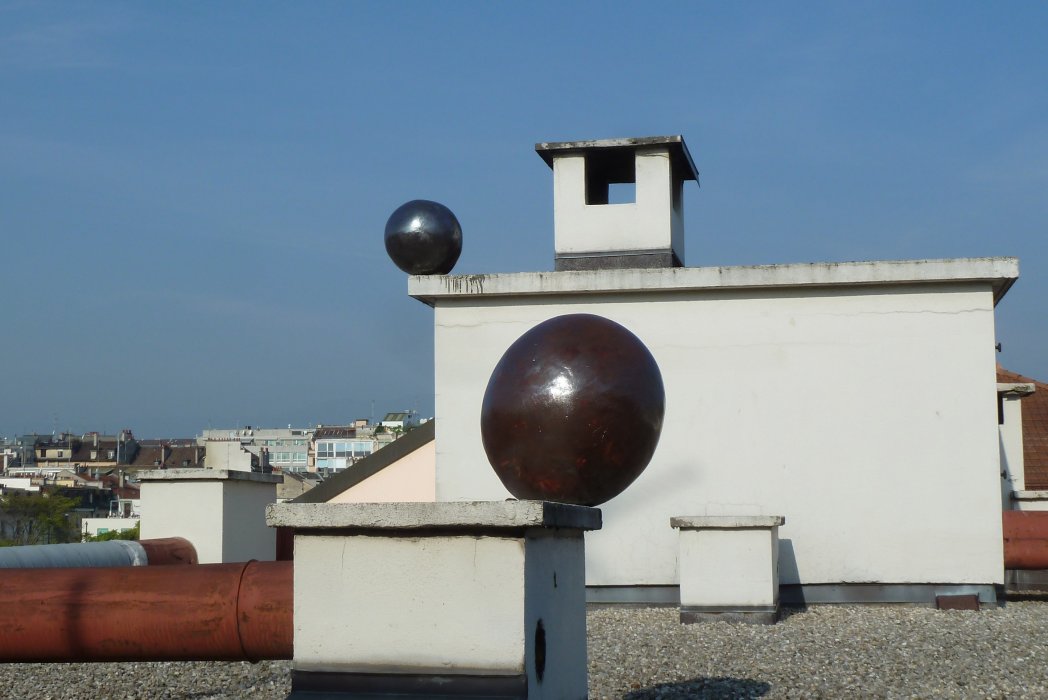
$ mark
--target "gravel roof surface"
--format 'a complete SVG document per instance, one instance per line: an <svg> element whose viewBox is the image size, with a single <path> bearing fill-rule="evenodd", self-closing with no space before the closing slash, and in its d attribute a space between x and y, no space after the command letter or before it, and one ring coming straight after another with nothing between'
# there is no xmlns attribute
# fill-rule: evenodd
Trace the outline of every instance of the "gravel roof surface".
<svg viewBox="0 0 1048 700"><path fill-rule="evenodd" d="M776 626L713 623L680 626L677 608L603 608L588 611L590 697L594 699L860 697L1048 698L1048 603L1025 601L982 612L943 611L914 607L823 606L791 612ZM0 664L0 695L12 698L81 698L93 700L129 698L213 699L226 698L284 699L288 695L290 661L258 663Z"/></svg>

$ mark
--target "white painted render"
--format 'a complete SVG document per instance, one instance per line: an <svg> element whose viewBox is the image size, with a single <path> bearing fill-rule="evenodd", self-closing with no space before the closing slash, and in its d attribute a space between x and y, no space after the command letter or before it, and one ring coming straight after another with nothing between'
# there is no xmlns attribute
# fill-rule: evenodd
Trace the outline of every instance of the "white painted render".
<svg viewBox="0 0 1048 700"><path fill-rule="evenodd" d="M233 470L228 471L205 469L150 470L140 473L142 510L140 538L144 539L182 537L190 541L196 549L199 563L243 562L252 559L270 561L275 558L275 530L267 526L265 519L266 506L276 501L276 485L283 477Z"/></svg>
<svg viewBox="0 0 1048 700"><path fill-rule="evenodd" d="M436 475L435 471L436 459L435 442L430 441L375 474L335 496L330 502L335 503L371 503L404 501L411 502L436 500Z"/></svg>
<svg viewBox="0 0 1048 700"><path fill-rule="evenodd" d="M593 252L616 253L650 250L674 250L682 261L684 252L681 182L674 182L668 148L641 149L635 156L635 203L586 204L586 158L583 154L559 155L553 158L555 249L558 256Z"/></svg>
<svg viewBox="0 0 1048 700"><path fill-rule="evenodd" d="M614 319L635 333L650 349L663 373L668 405L661 440L649 467L626 492L603 506L605 529L587 535L587 582L591 585L677 584L677 538L667 522L675 515L785 515L787 524L780 530L780 583L1001 583L1003 574L993 306L1019 272L1015 259L993 259L768 266L755 268L697 268L410 278L409 293L435 306L437 500L496 500L509 496L487 463L479 433L480 408L488 377L506 348L535 324L560 314L588 312Z"/></svg>
<svg viewBox="0 0 1048 700"><path fill-rule="evenodd" d="M205 442L206 448L205 464L208 469L219 470L232 470L248 472L252 471L251 459L252 455L241 443L239 439L210 439Z"/></svg>
<svg viewBox="0 0 1048 700"><path fill-rule="evenodd" d="M276 504L267 509L268 524L295 528L294 609L294 668L298 671L441 675L527 676L528 698L585 698L587 683L583 529L600 528L600 512L594 509L530 501L504 501L471 503ZM541 680L537 671L540 623L545 636L545 665Z"/></svg>
<svg viewBox="0 0 1048 700"><path fill-rule="evenodd" d="M682 608L689 607L739 609L777 606L779 597L778 558L778 531L783 519L776 517L748 517L714 516L703 518L675 518L671 520L672 526L679 529L679 557L680 600Z"/></svg>
<svg viewBox="0 0 1048 700"><path fill-rule="evenodd" d="M314 536L295 535L295 590L309 591L309 595L295 595L294 624L295 668L310 671L518 674L524 672L524 543L520 539L487 537L431 537L427 538Z"/></svg>
<svg viewBox="0 0 1048 700"><path fill-rule="evenodd" d="M1004 509L1012 509L1012 492L1025 490L1021 399L1034 391L1034 384L1004 384L998 383L997 388L1000 404L999 443L1002 486L1002 502Z"/></svg>

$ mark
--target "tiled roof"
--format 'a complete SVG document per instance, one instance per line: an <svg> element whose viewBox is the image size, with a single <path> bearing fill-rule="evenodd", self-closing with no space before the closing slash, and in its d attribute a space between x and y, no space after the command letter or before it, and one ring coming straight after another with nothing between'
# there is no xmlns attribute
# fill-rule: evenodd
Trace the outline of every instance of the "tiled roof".
<svg viewBox="0 0 1048 700"><path fill-rule="evenodd" d="M1048 490L1048 384L1015 373L998 366L997 371L997 382L1002 383L1028 383L1036 385L1034 393L1023 398L1021 404L1023 441L1024 481L1026 490Z"/></svg>

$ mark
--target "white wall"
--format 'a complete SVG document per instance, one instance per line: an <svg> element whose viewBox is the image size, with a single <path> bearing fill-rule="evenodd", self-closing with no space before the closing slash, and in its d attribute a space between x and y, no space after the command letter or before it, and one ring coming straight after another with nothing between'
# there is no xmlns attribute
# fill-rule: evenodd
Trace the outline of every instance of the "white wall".
<svg viewBox="0 0 1048 700"><path fill-rule="evenodd" d="M206 449L205 460L205 465L208 469L219 470L233 470L250 472L252 468L251 463L251 453L245 449L238 440L220 439L222 440L207 440L205 444Z"/></svg>
<svg viewBox="0 0 1048 700"><path fill-rule="evenodd" d="M337 495L328 502L337 503L423 502L436 501L436 453L435 442L431 441L406 455L370 477Z"/></svg>
<svg viewBox="0 0 1048 700"><path fill-rule="evenodd" d="M140 539L151 539L171 537L182 537L190 541L196 550L199 563L221 563L229 560L223 559L223 504L221 483L215 480L203 481L143 481L141 487L142 513Z"/></svg>
<svg viewBox="0 0 1048 700"><path fill-rule="evenodd" d="M553 160L555 194L554 198L555 246L557 254L591 253L595 251L612 252L631 252L641 250L675 250L682 261L684 252L683 225L680 196L675 209L673 193L680 185L674 185L669 153L666 146L638 151L635 158L635 203L586 205L586 160L583 155L557 156Z"/></svg>
<svg viewBox="0 0 1048 700"><path fill-rule="evenodd" d="M1011 502L1012 491L1025 491L1022 421L1021 395L1014 393L1005 393L999 396L1004 421L999 425L1000 457L1001 470L1003 481L1003 506L1006 510L1012 507Z"/></svg>
<svg viewBox="0 0 1048 700"><path fill-rule="evenodd" d="M487 463L479 433L480 408L488 377L505 349L533 325L562 313L596 313L625 325L646 343L662 369L668 405L661 441L648 469L624 494L603 505L604 529L587 534L587 581L590 585L677 584L677 541L668 519L683 515L784 515L779 561L781 583L893 582L1002 583L1002 545L992 289L988 281L913 285L684 290L629 294L518 296L450 296L436 301L435 320L438 500L500 500L509 496Z"/></svg>
<svg viewBox="0 0 1048 700"><path fill-rule="evenodd" d="M279 475L195 469L151 470L140 474L142 509L141 539L183 537L194 545L200 563L244 562L250 559L271 560L275 558L275 531L265 524L265 507L276 501L276 483L283 479Z"/></svg>

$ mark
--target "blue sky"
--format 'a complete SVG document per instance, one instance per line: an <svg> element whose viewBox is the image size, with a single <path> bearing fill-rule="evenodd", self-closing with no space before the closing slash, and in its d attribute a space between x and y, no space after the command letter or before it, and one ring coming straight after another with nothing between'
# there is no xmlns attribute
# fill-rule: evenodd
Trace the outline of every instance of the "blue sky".
<svg viewBox="0 0 1048 700"><path fill-rule="evenodd" d="M405 276L389 262L381 242L385 219L404 200L427 197L449 205L464 226L464 249L455 274L552 269L552 175L532 148L540 141L683 133L703 178L686 196L687 265L708 265L1018 255L1022 277L997 309L1000 360L1014 370L1048 380L1048 234L1048 5L1041 3L635 3L92 3L0 2L0 310L2 314L0 433L133 429L141 437L190 436L209 426L333 423L403 408L433 412L432 310L407 297Z"/></svg>

